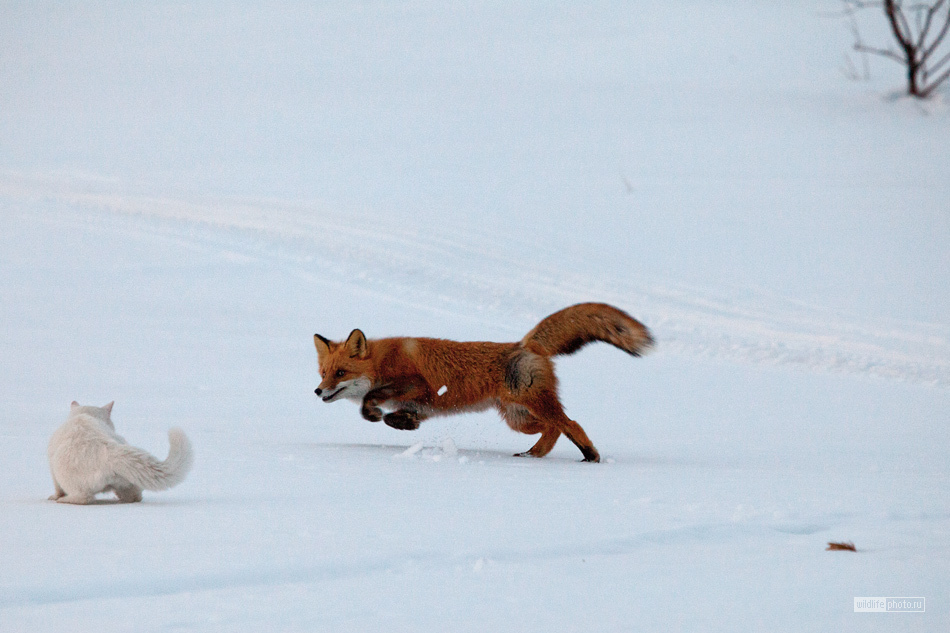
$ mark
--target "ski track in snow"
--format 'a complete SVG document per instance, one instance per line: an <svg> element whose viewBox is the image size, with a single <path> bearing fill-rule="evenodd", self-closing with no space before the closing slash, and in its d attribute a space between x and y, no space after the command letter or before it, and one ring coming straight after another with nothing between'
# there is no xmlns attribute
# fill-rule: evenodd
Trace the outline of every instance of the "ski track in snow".
<svg viewBox="0 0 950 633"><path fill-rule="evenodd" d="M859 320L759 292L743 291L744 302L710 296L699 290L605 278L544 268L512 254L519 253L517 242L466 227L464 239L439 226L424 232L379 220L331 212L316 205L275 200L213 200L160 197L110 191L108 182L68 177L41 177L10 173L0 174L0 197L11 206L53 202L80 214L85 221L134 215L151 221L134 228L232 252L238 257L269 258L302 278L319 279L322 283L355 285L405 303L444 314L484 315L485 321L495 321L500 315L514 324L509 328L516 339L526 327L549 313L575 302L598 300L618 305L645 322L654 332L662 349L688 355L869 376L941 387L950 387L950 331L945 325L884 320ZM196 232L202 226L213 230Z"/></svg>
<svg viewBox="0 0 950 633"><path fill-rule="evenodd" d="M68 587L46 586L35 588L21 587L0 596L0 609L96 600L139 598L224 590L245 587L268 587L297 584L308 584L374 575L401 568L407 564L418 565L428 569L468 567L487 561L498 564L517 564L533 561L552 561L582 557L615 556L627 554L638 548L659 545L669 546L697 541L703 542L746 539L750 530L762 532L781 531L774 528L749 526L744 531L733 524L711 523L657 530L604 540L585 543L572 542L523 548L504 548L488 551L453 554L432 550L420 550L360 561L351 560L327 565L263 570L256 566L247 569L201 575L187 574L180 577L152 578L142 581L125 578L112 584L94 583L90 585L72 584Z"/></svg>

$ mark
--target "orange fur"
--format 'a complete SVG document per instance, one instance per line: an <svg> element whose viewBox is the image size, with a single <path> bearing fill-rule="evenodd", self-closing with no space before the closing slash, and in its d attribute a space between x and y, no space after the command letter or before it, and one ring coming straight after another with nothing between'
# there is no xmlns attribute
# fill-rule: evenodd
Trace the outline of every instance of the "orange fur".
<svg viewBox="0 0 950 633"><path fill-rule="evenodd" d="M393 428L412 430L428 417L494 407L513 430L528 434L542 434L535 446L520 455L542 457L551 451L562 432L580 449L586 461L599 461L599 454L580 425L566 416L559 400L552 356L570 354L591 341L605 341L637 357L653 345L652 337L644 326L624 312L607 304L589 303L568 307L542 320L522 341L516 343L466 342L427 338L400 338L368 339L358 328L342 343L314 335L322 381L316 392L328 403L342 397L360 401L363 418L374 422L382 420Z"/></svg>

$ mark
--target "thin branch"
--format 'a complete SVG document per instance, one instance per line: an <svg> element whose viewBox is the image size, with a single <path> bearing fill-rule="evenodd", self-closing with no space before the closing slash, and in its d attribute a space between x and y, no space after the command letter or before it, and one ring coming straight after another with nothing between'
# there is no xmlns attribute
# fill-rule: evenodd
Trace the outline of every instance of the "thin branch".
<svg viewBox="0 0 950 633"><path fill-rule="evenodd" d="M859 30L859 25L856 14L854 9L848 11L849 24L851 29L855 44L863 44L862 37Z"/></svg>
<svg viewBox="0 0 950 633"><path fill-rule="evenodd" d="M855 44L854 49L857 51L870 53L886 57L893 59L899 63L904 64L906 63L906 59L892 50L886 49L882 49L866 46L862 44Z"/></svg>
<svg viewBox="0 0 950 633"><path fill-rule="evenodd" d="M925 89L921 91L921 95L926 98L942 83L950 77L950 69L947 69L943 74L939 76L928 85Z"/></svg>
<svg viewBox="0 0 950 633"><path fill-rule="evenodd" d="M921 7L926 9L926 18L922 26L919 26L919 35L917 43L917 47L920 48L924 46L926 38L932 24L933 17L945 0L940 0L931 7ZM921 11L916 12L919 18Z"/></svg>
<svg viewBox="0 0 950 633"><path fill-rule="evenodd" d="M945 72L932 82L931 89L935 88L941 83L949 78L950 78L950 69L948 69Z"/></svg>
<svg viewBox="0 0 950 633"><path fill-rule="evenodd" d="M950 35L950 0L919 1L913 4L908 4L899 0L841 0L854 40L854 50L864 54L872 54L893 59L906 68L909 95L924 98L933 93L938 85L950 78L950 54L939 50ZM898 49L869 46L862 41L855 12L870 7L882 8L898 47ZM931 64L929 60L939 54L943 54L936 63ZM853 63L849 69L852 75L856 74Z"/></svg>
<svg viewBox="0 0 950 633"><path fill-rule="evenodd" d="M935 63L930 66L930 72L939 72L940 68L945 64L950 61L950 51L941 59Z"/></svg>
<svg viewBox="0 0 950 633"><path fill-rule="evenodd" d="M907 47L912 46L912 31L901 6L895 5L894 0L887 0L885 3L885 11L887 11L889 16L896 16L896 20L892 20L892 24L899 41L903 47ZM898 19L900 23L900 29L897 25Z"/></svg>
<svg viewBox="0 0 950 633"><path fill-rule="evenodd" d="M910 8L914 12L916 30L918 34L921 32L923 27L922 16L924 12L927 7L921 5L917 5Z"/></svg>
<svg viewBox="0 0 950 633"><path fill-rule="evenodd" d="M925 48L920 61L924 62L935 52L950 30L950 8L948 8L948 12L945 20L939 33L932 42L929 47Z"/></svg>
<svg viewBox="0 0 950 633"><path fill-rule="evenodd" d="M847 78L856 81L862 78L850 55L843 54L845 65L843 71Z"/></svg>
<svg viewBox="0 0 950 633"><path fill-rule="evenodd" d="M852 0L845 0L846 4L852 5L855 9L861 9L873 7L875 8L879 8L883 7L884 3L883 1L874 1Z"/></svg>

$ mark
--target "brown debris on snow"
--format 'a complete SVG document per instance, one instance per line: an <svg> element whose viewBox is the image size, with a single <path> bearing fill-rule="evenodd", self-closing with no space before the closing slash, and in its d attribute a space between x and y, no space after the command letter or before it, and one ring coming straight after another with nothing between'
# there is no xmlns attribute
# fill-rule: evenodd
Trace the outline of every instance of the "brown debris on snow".
<svg viewBox="0 0 950 633"><path fill-rule="evenodd" d="M857 550L853 542L847 541L849 542L829 542L826 551L852 551L856 552Z"/></svg>

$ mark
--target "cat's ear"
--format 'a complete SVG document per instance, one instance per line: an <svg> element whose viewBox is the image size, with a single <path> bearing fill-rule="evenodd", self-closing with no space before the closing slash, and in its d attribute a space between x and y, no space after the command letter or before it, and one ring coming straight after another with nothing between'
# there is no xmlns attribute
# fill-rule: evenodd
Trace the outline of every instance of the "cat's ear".
<svg viewBox="0 0 950 633"><path fill-rule="evenodd" d="M111 401L103 407L107 412L111 414L114 405L114 401Z"/></svg>
<svg viewBox="0 0 950 633"><path fill-rule="evenodd" d="M80 406L78 402L76 401L72 401L70 407L71 410L78 408Z"/></svg>

